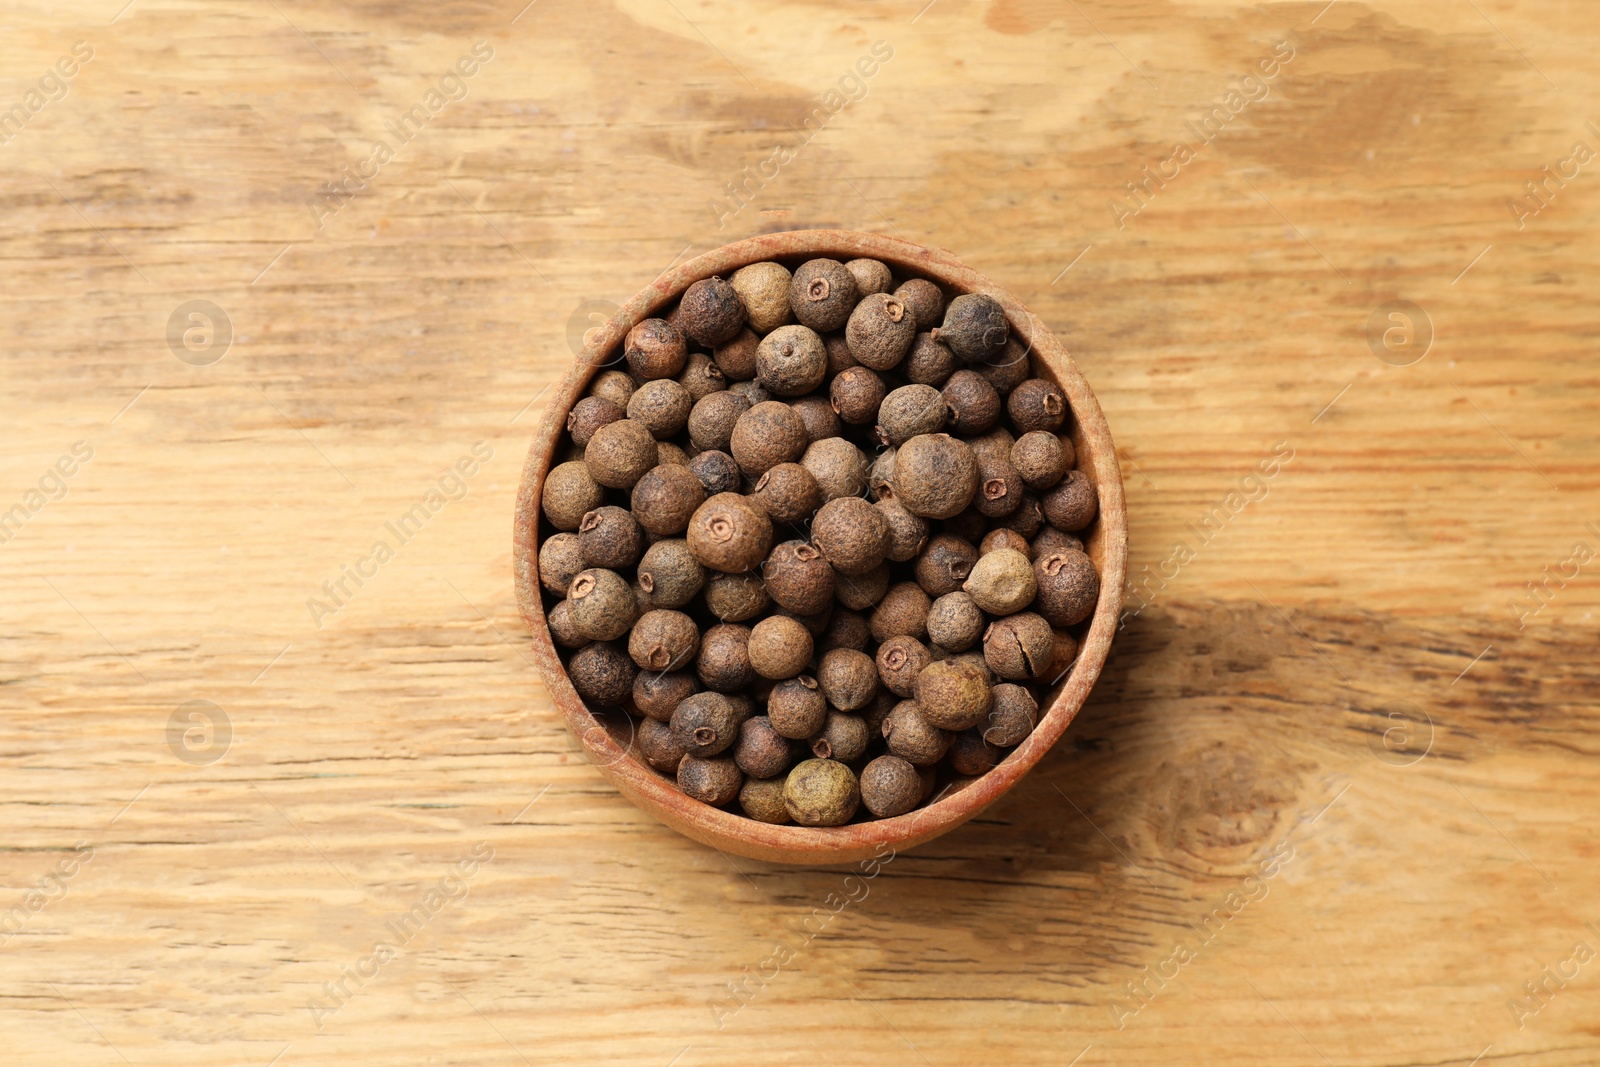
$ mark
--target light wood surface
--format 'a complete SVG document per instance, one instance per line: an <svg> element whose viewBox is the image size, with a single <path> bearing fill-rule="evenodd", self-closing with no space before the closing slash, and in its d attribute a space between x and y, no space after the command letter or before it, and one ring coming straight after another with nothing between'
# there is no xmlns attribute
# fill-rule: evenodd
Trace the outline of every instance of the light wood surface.
<svg viewBox="0 0 1600 1067"><path fill-rule="evenodd" d="M940 0L841 5L640 0L430 4L19 2L0 16L0 108L25 108L1 143L0 514L27 513L0 549L0 814L0 1047L14 1064L950 1064L1585 1065L1600 1055L1600 923L1595 633L1597 524L1595 241L1600 225L1600 159L1515 213L1525 183L1599 145L1593 9L1574 2L1191 4ZM529 661L511 589L510 520L519 467L584 302L622 302L677 259L762 230L815 226L873 230L948 249L1031 307L1070 349L1104 406L1126 472L1133 576L1164 568L1165 586L1127 622L1096 692L1054 753L980 820L873 869L787 869L727 858L668 831L620 797L569 741ZM879 40L894 52L737 214L710 206L747 165L755 172ZM1432 320L1432 349L1409 367L1379 360L1367 342L1374 309L1411 300ZM207 366L175 357L167 323L193 299L225 309L232 345ZM1189 129L1285 40L1294 57L1204 146ZM389 125L420 105L421 128L334 214L323 185L366 166ZM1183 141L1194 152L1134 216L1108 204ZM426 94L478 40L493 48L453 102ZM168 730L190 701L215 704L230 732ZM81 41L94 51L59 93L48 72ZM1242 502L1227 496L1276 451L1293 453ZM1562 566L1535 614L1514 602ZM388 529L421 503L405 542Z"/></svg>

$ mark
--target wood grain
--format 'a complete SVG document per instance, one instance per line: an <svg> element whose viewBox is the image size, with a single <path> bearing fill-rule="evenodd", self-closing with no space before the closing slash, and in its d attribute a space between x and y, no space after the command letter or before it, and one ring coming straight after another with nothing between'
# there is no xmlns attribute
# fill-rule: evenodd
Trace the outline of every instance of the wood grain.
<svg viewBox="0 0 1600 1067"><path fill-rule="evenodd" d="M839 5L644 0L322 5L101 0L69 9L25 0L7 11L0 113L38 90L40 107L1 138L0 515L27 512L5 530L0 628L0 1040L16 1064L642 1063L1443 1064L1589 1065L1600 1048L1600 963L1573 963L1578 943L1598 949L1596 582L1574 545L1600 551L1594 241L1600 230L1600 173L1549 181L1579 142L1598 150L1593 11L1574 2L1192 4L945 0ZM823 226L871 230L950 250L1036 312L1073 352L1120 444L1130 518L1128 620L1097 690L1055 751L983 818L877 868L785 869L722 856L666 830L616 794L568 737L533 671L511 589L510 523L519 466L587 304L620 303L681 258L760 231ZM334 215L312 206L480 40L495 53ZM711 206L794 132L879 40L894 52L737 213ZM224 309L233 341L215 363L180 361L166 339L174 309L199 299ZM1407 367L1374 356L1368 320L1394 299L1426 311L1433 345ZM1208 145L1186 131L1282 41L1295 55ZM1109 204L1182 141L1199 150L1121 226ZM59 93L40 80L81 40L94 50ZM183 732L194 700L219 708L231 733ZM1293 456L1260 485L1242 481L1281 446ZM421 503L427 519L402 542L388 528ZM337 612L307 605L343 579Z"/></svg>

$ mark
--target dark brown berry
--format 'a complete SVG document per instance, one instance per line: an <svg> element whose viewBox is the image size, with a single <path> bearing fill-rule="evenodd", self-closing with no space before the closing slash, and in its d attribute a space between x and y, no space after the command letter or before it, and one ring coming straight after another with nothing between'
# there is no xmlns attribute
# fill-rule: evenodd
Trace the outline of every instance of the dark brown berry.
<svg viewBox="0 0 1600 1067"><path fill-rule="evenodd" d="M965 369L954 372L942 387L942 394L949 411L949 427L951 432L963 436L973 436L986 433L996 425L1002 410L1001 399L991 384L975 371Z"/></svg>
<svg viewBox="0 0 1600 1067"><path fill-rule="evenodd" d="M798 463L786 462L772 467L760 476L750 497L764 509L775 524L798 524L806 522L823 503L821 490L812 474Z"/></svg>
<svg viewBox="0 0 1600 1067"><path fill-rule="evenodd" d="M1051 432L1040 430L1024 432L1011 447L1011 461L1026 485L1035 490L1049 489L1058 483L1075 462L1075 451L1069 439L1065 441Z"/></svg>
<svg viewBox="0 0 1600 1067"><path fill-rule="evenodd" d="M836 574L835 597L845 608L855 611L865 611L874 607L883 599L888 589L891 575L889 565L885 562L863 574L855 575Z"/></svg>
<svg viewBox="0 0 1600 1067"><path fill-rule="evenodd" d="M830 711L822 730L810 740L810 747L814 757L850 762L864 755L871 740L866 720L859 716Z"/></svg>
<svg viewBox="0 0 1600 1067"><path fill-rule="evenodd" d="M578 574L569 588L567 601L572 623L576 630L595 641L612 641L627 633L637 616L637 603L631 586L614 571L603 569L586 569Z"/></svg>
<svg viewBox="0 0 1600 1067"><path fill-rule="evenodd" d="M882 378L874 371L864 366L855 366L839 371L830 384L831 407L843 422L852 425L869 425L877 421L879 408L887 394L887 388Z"/></svg>
<svg viewBox="0 0 1600 1067"><path fill-rule="evenodd" d="M553 468L546 477L541 492L541 506L550 524L558 530L576 532L584 515L603 503L604 490L591 473L586 463L580 460L562 463Z"/></svg>
<svg viewBox="0 0 1600 1067"><path fill-rule="evenodd" d="M749 628L739 625L721 624L707 629L702 636L700 654L696 661L696 675L708 689L723 693L737 693L746 689L755 676L748 654Z"/></svg>
<svg viewBox="0 0 1600 1067"><path fill-rule="evenodd" d="M831 706L842 711L854 711L867 705L876 694L879 682L876 666L872 657L863 652L851 649L834 649L825 654L820 661L816 677L820 689Z"/></svg>
<svg viewBox="0 0 1600 1067"><path fill-rule="evenodd" d="M708 578L705 588L705 604L713 615L724 622L735 623L748 621L766 611L770 604L770 598L760 577L754 573L728 574L713 572Z"/></svg>
<svg viewBox="0 0 1600 1067"><path fill-rule="evenodd" d="M928 722L943 729L953 731L965 730L982 721L987 716L992 700L988 671L960 657L933 662L919 674L914 687L916 705Z"/></svg>
<svg viewBox="0 0 1600 1067"><path fill-rule="evenodd" d="M556 603L547 614L546 621L555 644L562 648L575 649L589 644L589 640L575 629L571 621L570 613L565 600Z"/></svg>
<svg viewBox="0 0 1600 1067"><path fill-rule="evenodd" d="M986 773L998 763L1003 755L996 747L985 740L981 731L976 729L963 730L955 736L948 754L950 765L958 774L975 777Z"/></svg>
<svg viewBox="0 0 1600 1067"><path fill-rule="evenodd" d="M897 562L905 562L914 558L925 548L929 535L929 527L926 520L912 514L892 496L873 505L883 518L888 532L887 559Z"/></svg>
<svg viewBox="0 0 1600 1067"><path fill-rule="evenodd" d="M926 518L947 519L957 515L970 504L978 486L978 467L976 458L967 444L946 434L936 433L911 438L897 449L892 485L894 495L908 511Z"/></svg>
<svg viewBox="0 0 1600 1067"><path fill-rule="evenodd" d="M1036 560L1033 565L1038 592L1035 608L1052 626L1063 627L1077 624L1092 615L1099 597L1100 578L1093 562L1084 552L1069 549Z"/></svg>
<svg viewBox="0 0 1600 1067"><path fill-rule="evenodd" d="M1043 677L1043 684L1053 685L1066 675L1074 663L1080 650L1077 640L1066 630L1054 629L1054 650L1053 661Z"/></svg>
<svg viewBox="0 0 1600 1067"><path fill-rule="evenodd" d="M689 396L691 410L693 404L705 396L727 388L728 380L721 369L705 353L690 353L684 369L675 380Z"/></svg>
<svg viewBox="0 0 1600 1067"><path fill-rule="evenodd" d="M845 266L855 280L858 292L863 297L876 293L888 293L893 283L891 272L885 264L877 260L865 258L858 258L846 262Z"/></svg>
<svg viewBox="0 0 1600 1067"><path fill-rule="evenodd" d="M642 380L671 379L683 370L687 357L687 349L684 337L680 331L667 321L657 318L649 318L641 321L629 330L625 340L624 353L629 367L635 377Z"/></svg>
<svg viewBox="0 0 1600 1067"><path fill-rule="evenodd" d="M861 802L874 815L881 818L893 817L911 811L921 802L922 782L914 766L898 756L884 755L873 760L864 768L860 777Z"/></svg>
<svg viewBox="0 0 1600 1067"><path fill-rule="evenodd" d="M569 412L566 422L566 426L574 443L581 447L587 446L595 431L601 427L624 417L624 411L609 400L593 396L580 399Z"/></svg>
<svg viewBox="0 0 1600 1067"><path fill-rule="evenodd" d="M927 594L914 582L901 582L891 587L871 615L869 624L874 638L882 642L900 634L920 639L926 635L927 615L932 602Z"/></svg>
<svg viewBox="0 0 1600 1067"><path fill-rule="evenodd" d="M1007 341L1006 349L994 358L972 367L984 376L1003 398L1032 375L1032 363L1029 357L1029 349L1014 336Z"/></svg>
<svg viewBox="0 0 1600 1067"><path fill-rule="evenodd" d="M1039 531L1030 544L1030 557L1036 560L1042 559L1050 555L1070 549L1083 552L1084 547L1083 542L1075 536L1047 525Z"/></svg>
<svg viewBox="0 0 1600 1067"><path fill-rule="evenodd" d="M607 424L596 431L585 452L585 462L595 481L604 486L617 489L630 489L644 474L658 465L659 455L655 438L644 424L629 418Z"/></svg>
<svg viewBox="0 0 1600 1067"><path fill-rule="evenodd" d="M848 345L842 332L832 332L825 335L823 339L826 352L829 378L847 369L861 365L850 352Z"/></svg>
<svg viewBox="0 0 1600 1067"><path fill-rule="evenodd" d="M628 418L640 423L658 440L673 437L682 432L685 427L693 405L689 392L675 380L661 379L647 382L632 395L627 411Z"/></svg>
<svg viewBox="0 0 1600 1067"><path fill-rule="evenodd" d="M585 646L574 653L567 667L568 676L579 695L589 705L600 707L623 706L630 697L637 669L631 660L619 646L608 641L598 641Z"/></svg>
<svg viewBox="0 0 1600 1067"><path fill-rule="evenodd" d="M1038 497L1031 493L1025 491L1015 511L998 521L1000 526L1014 530L1026 538L1033 539L1044 527L1046 521L1042 505Z"/></svg>
<svg viewBox="0 0 1600 1067"><path fill-rule="evenodd" d="M688 468L700 482L707 496L738 491L742 483L742 475L737 464L726 451L712 450L702 451L689 461Z"/></svg>
<svg viewBox="0 0 1600 1067"><path fill-rule="evenodd" d="M842 263L829 259L814 259L803 264L792 276L789 297L794 314L800 323L819 333L839 329L845 325L858 301L859 295L853 275Z"/></svg>
<svg viewBox="0 0 1600 1067"><path fill-rule="evenodd" d="M1002 527L994 530L985 535L979 545L980 555L1003 548L1010 548L1032 557L1031 547L1027 539L1016 531Z"/></svg>
<svg viewBox="0 0 1600 1067"><path fill-rule="evenodd" d="M670 716L670 722L676 739L689 755L703 758L719 754L733 746L738 739L742 720L732 700L719 692L700 692L686 698L680 702Z"/></svg>
<svg viewBox="0 0 1600 1067"><path fill-rule="evenodd" d="M553 596L564 598L573 578L588 565L585 561L578 535L570 533L556 533L546 538L538 551L538 568L541 586Z"/></svg>
<svg viewBox="0 0 1600 1067"><path fill-rule="evenodd" d="M744 778L732 758L702 759L686 754L677 770L677 781L682 792L692 798L714 806L726 806L738 797Z"/></svg>
<svg viewBox="0 0 1600 1067"><path fill-rule="evenodd" d="M696 692L698 688L692 675L686 672L664 673L645 669L638 674L633 684L632 695L634 706L642 714L657 721L669 722L678 705Z"/></svg>
<svg viewBox="0 0 1600 1067"><path fill-rule="evenodd" d="M835 572L817 547L802 540L791 540L776 546L763 565L761 571L767 592L780 607L804 616L822 612L833 598L835 589Z"/></svg>
<svg viewBox="0 0 1600 1067"><path fill-rule="evenodd" d="M843 438L835 437L813 442L799 460L817 481L825 502L846 497L858 496L864 491L867 481L867 461L859 448Z"/></svg>
<svg viewBox="0 0 1600 1067"><path fill-rule="evenodd" d="M970 507L957 515L943 521L939 527L939 533L954 536L975 545L987 534L989 527L989 520L975 508Z"/></svg>
<svg viewBox="0 0 1600 1067"><path fill-rule="evenodd" d="M910 382L939 388L948 380L958 365L958 360L944 343L934 338L933 334L924 332L917 335L909 352L899 368Z"/></svg>
<svg viewBox="0 0 1600 1067"><path fill-rule="evenodd" d="M633 487L630 499L633 517L643 529L658 536L669 537L684 533L695 510L707 499L704 488L690 467L662 463L648 472Z"/></svg>
<svg viewBox="0 0 1600 1067"><path fill-rule="evenodd" d="M687 467L689 462L689 458L682 448L676 443L668 441L657 441L658 455L658 465L667 465Z"/></svg>
<svg viewBox="0 0 1600 1067"><path fill-rule="evenodd" d="M692 409L687 426L690 439L694 446L703 451L715 450L726 451L738 418L752 405L742 394L727 390L709 394L696 403Z"/></svg>
<svg viewBox="0 0 1600 1067"><path fill-rule="evenodd" d="M773 466L798 460L811 443L803 420L789 405L776 401L767 401L753 406L738 418L730 440L730 451L743 472L752 478L757 478Z"/></svg>
<svg viewBox="0 0 1600 1067"><path fill-rule="evenodd" d="M959 653L972 648L980 639L985 628L984 614L969 594L962 590L941 595L931 606L927 622L928 637L933 644L948 652Z"/></svg>
<svg viewBox="0 0 1600 1067"><path fill-rule="evenodd" d="M752 381L735 382L729 387L729 391L744 398L753 406L773 399L773 394L763 385L757 381Z"/></svg>
<svg viewBox="0 0 1600 1067"><path fill-rule="evenodd" d="M656 672L678 671L690 663L699 651L700 639L699 629L688 615L675 610L658 609L647 612L640 617L629 635L629 654L637 665L643 669Z"/></svg>
<svg viewBox="0 0 1600 1067"><path fill-rule="evenodd" d="M1098 505L1094 486L1081 470L1071 470L1057 486L1044 495L1042 502L1045 516L1052 525L1066 532L1075 532L1086 528L1095 518Z"/></svg>
<svg viewBox="0 0 1600 1067"><path fill-rule="evenodd" d="M685 755L684 749L676 740L668 724L648 717L640 723L636 735L640 751L649 765L658 771L674 776Z"/></svg>
<svg viewBox="0 0 1600 1067"><path fill-rule="evenodd" d="M746 314L744 306L737 293L728 281L714 277L696 281L684 292L678 307L678 321L684 333L693 340L707 347L713 347L736 336L745 321Z"/></svg>
<svg viewBox="0 0 1600 1067"><path fill-rule="evenodd" d="M987 720L983 727L983 736L990 744L1000 748L1012 747L1024 741L1037 724L1038 704L1031 692L1025 686L1007 683L995 686L993 690L993 703Z"/></svg>
<svg viewBox="0 0 1600 1067"><path fill-rule="evenodd" d="M756 333L748 329L741 329L735 336L714 348L712 358L727 384L755 379L757 368L756 355L760 340Z"/></svg>
<svg viewBox="0 0 1600 1067"><path fill-rule="evenodd" d="M1013 424L1021 435L1036 431L1053 432L1061 426L1069 409L1064 393L1057 385L1044 379L1034 378L1020 383L1007 397L1007 410Z"/></svg>
<svg viewBox="0 0 1600 1067"><path fill-rule="evenodd" d="M860 800L858 784L852 770L837 760L811 759L802 762L790 772L785 782L784 799L791 816L798 825L815 827L843 825L855 814Z"/></svg>
<svg viewBox="0 0 1600 1067"><path fill-rule="evenodd" d="M796 740L807 740L823 727L829 709L815 679L803 675L779 682L773 689L768 699L767 714L772 727L784 737Z"/></svg>
<svg viewBox="0 0 1600 1067"><path fill-rule="evenodd" d="M812 395L789 401L790 405L800 417L806 429L809 443L811 443L838 436L842 429L839 417L834 411L828 399L820 395Z"/></svg>
<svg viewBox="0 0 1600 1067"><path fill-rule="evenodd" d="M813 539L827 560L841 575L863 575L883 562L888 545L888 532L884 520L871 503L861 497L852 496L830 500L818 510L812 524Z"/></svg>
<svg viewBox="0 0 1600 1067"><path fill-rule="evenodd" d="M959 590L969 577L973 566L980 557L980 553L969 541L951 534L940 534L933 537L917 560L915 571L917 583L932 597L938 597Z"/></svg>
<svg viewBox="0 0 1600 1067"><path fill-rule="evenodd" d="M758 346L756 358L756 380L774 395L782 397L801 396L818 388L824 381L827 371L827 354L822 340L814 330L802 325L780 327L763 338Z"/></svg>
<svg viewBox="0 0 1600 1067"><path fill-rule="evenodd" d="M881 731L886 740L889 752L917 766L930 766L938 762L950 748L952 733L931 724L915 701L908 700L898 703L883 721Z"/></svg>
<svg viewBox="0 0 1600 1067"><path fill-rule="evenodd" d="M587 391L587 395L607 400L614 404L619 410L625 410L632 393L636 387L634 380L625 372L618 370L605 370L598 373Z"/></svg>
<svg viewBox="0 0 1600 1067"><path fill-rule="evenodd" d="M900 298L880 292L863 297L851 313L845 328L845 338L852 354L861 365L880 371L888 370L900 364L910 349L916 333L915 320Z"/></svg>
<svg viewBox="0 0 1600 1067"><path fill-rule="evenodd" d="M650 599L651 606L659 608L680 608L689 603L705 584L706 572L689 550L684 539L665 539L647 548L638 568L638 582Z"/></svg>
<svg viewBox="0 0 1600 1067"><path fill-rule="evenodd" d="M1026 554L1010 548L1002 548L981 556L973 566L969 576L962 588L972 596L976 604L988 614L998 616L1010 615L1028 606L1034 599L1037 589L1032 563Z"/></svg>
<svg viewBox="0 0 1600 1067"><path fill-rule="evenodd" d="M876 658L877 673L883 685L902 698L910 698L913 694L915 678L932 660L927 647L914 638L902 635L888 639L879 646Z"/></svg>
<svg viewBox="0 0 1600 1067"><path fill-rule="evenodd" d="M939 285L927 279L912 278L901 284L895 291L895 295L901 299L911 311L918 331L928 331L941 323L944 313L944 297Z"/></svg>
<svg viewBox="0 0 1600 1067"><path fill-rule="evenodd" d="M913 437L924 434L933 434L943 428L947 419L948 411L943 397L937 389L923 385L907 385L893 390L885 397L878 410L877 436L883 444L897 448Z"/></svg>
<svg viewBox="0 0 1600 1067"><path fill-rule="evenodd" d="M811 660L813 649L812 635L799 621L786 615L773 615L759 621L751 631L747 647L749 661L755 672L766 678L780 680L797 676Z"/></svg>
<svg viewBox="0 0 1600 1067"><path fill-rule="evenodd" d="M697 560L709 568L729 573L740 573L754 568L766 558L772 543L772 524L765 511L743 496L733 493L723 493L711 497L694 512L687 529L687 544Z"/></svg>
<svg viewBox="0 0 1600 1067"><path fill-rule="evenodd" d="M883 450L873 461L868 471L867 481L869 494L877 501L892 499L893 495L892 481L897 450L891 446Z"/></svg>
<svg viewBox="0 0 1600 1067"><path fill-rule="evenodd" d="M579 525L579 542L587 566L615 570L631 567L637 563L643 550L643 532L637 520L625 509L614 506L603 506L587 513Z"/></svg>
<svg viewBox="0 0 1600 1067"><path fill-rule="evenodd" d="M983 648L985 661L992 672L999 677L1012 681L1028 681L1044 677L1054 659L1054 635L1049 623L1041 616L1032 612L1021 612L995 620L984 634Z"/></svg>
<svg viewBox="0 0 1600 1067"><path fill-rule="evenodd" d="M995 298L979 293L959 295L948 304L942 324L933 332L935 337L944 342L960 360L969 363L985 362L996 358L1004 352L1009 334L1004 310Z"/></svg>
<svg viewBox="0 0 1600 1067"><path fill-rule="evenodd" d="M747 777L738 795L739 804L746 816L756 821L776 825L788 824L792 822L783 799L785 778L759 779Z"/></svg>
<svg viewBox="0 0 1600 1067"><path fill-rule="evenodd" d="M993 447L973 450L979 466L979 487L972 504L983 515L989 518L1004 518L1021 506L1025 489L1021 477L1011 464L1008 451Z"/></svg>
<svg viewBox="0 0 1600 1067"><path fill-rule="evenodd" d="M871 639L870 631L866 618L855 610L835 610L832 614L828 627L816 640L815 651L822 654L840 647L864 651Z"/></svg>
<svg viewBox="0 0 1600 1067"><path fill-rule="evenodd" d="M790 740L775 730L767 716L756 716L745 721L739 728L739 735L734 751L734 759L740 770L754 778L763 779L773 778L787 771L793 759L793 747Z"/></svg>

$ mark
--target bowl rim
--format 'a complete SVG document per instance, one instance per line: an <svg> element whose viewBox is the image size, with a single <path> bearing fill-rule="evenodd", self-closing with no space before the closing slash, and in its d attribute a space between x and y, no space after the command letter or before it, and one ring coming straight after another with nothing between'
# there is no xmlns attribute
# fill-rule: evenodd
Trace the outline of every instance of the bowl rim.
<svg viewBox="0 0 1600 1067"><path fill-rule="evenodd" d="M518 605L532 635L532 651L550 697L592 763L634 804L685 835L716 848L761 860L810 864L850 862L923 843L968 821L1010 789L1055 745L1083 705L1105 664L1118 624L1127 557L1126 506L1116 448L1098 400L1070 354L1041 321L990 279L966 266L950 252L875 233L822 229L782 231L732 242L670 268L623 305L594 335L559 385L530 444L513 517L513 576ZM824 828L768 824L688 798L675 785L621 746L575 692L546 624L537 567L542 484L559 446L568 412L602 367L601 356L616 349L632 326L670 304L693 282L767 260L790 261L806 258L873 258L961 293L984 292L1000 302L1016 335L1067 394L1074 419L1071 436L1079 454L1078 465L1094 482L1100 509L1085 546L1101 575L1100 595L1075 661L1064 680L1046 692L1036 729L996 767L905 815Z"/></svg>

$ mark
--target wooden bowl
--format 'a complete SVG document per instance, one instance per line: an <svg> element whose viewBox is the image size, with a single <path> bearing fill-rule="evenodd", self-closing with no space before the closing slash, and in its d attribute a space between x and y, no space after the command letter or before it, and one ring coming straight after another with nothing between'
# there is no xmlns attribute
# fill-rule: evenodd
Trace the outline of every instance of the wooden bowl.
<svg viewBox="0 0 1600 1067"><path fill-rule="evenodd" d="M714 848L761 860L805 864L850 862L923 843L969 820L1011 788L1055 744L1080 709L1103 668L1117 625L1125 574L1127 529L1124 495L1113 441L1096 397L1063 346L1011 296L949 254L873 233L812 229L764 235L729 244L669 270L620 309L596 334L559 388L529 449L514 518L514 581L519 604L532 634L532 648L551 696L589 757L625 796L670 827ZM592 713L577 694L564 669L546 623L537 568L538 547L545 532L540 506L542 484L565 431L565 419L605 359L617 356L626 333L639 321L665 311L691 283L765 260L777 260L792 268L819 256L844 261L862 257L882 260L902 276L922 276L940 284L950 296L981 291L1000 301L1020 342L1033 348L1035 374L1055 380L1067 395L1073 415L1071 435L1080 467L1096 486L1100 514L1087 533L1085 548L1098 567L1101 583L1098 605L1081 634L1079 658L1064 680L1041 698L1042 716L1034 732L994 769L906 815L827 828L766 824L691 799L633 752L632 720L623 712Z"/></svg>

